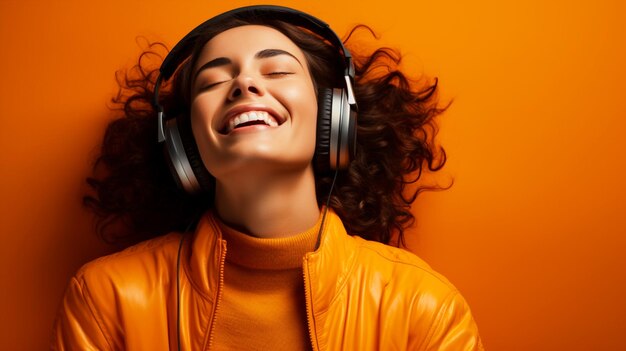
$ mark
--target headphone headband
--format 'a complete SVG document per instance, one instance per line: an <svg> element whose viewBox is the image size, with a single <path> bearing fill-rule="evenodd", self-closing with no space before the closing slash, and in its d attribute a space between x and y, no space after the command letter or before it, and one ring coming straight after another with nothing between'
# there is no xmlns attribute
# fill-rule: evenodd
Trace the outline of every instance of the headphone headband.
<svg viewBox="0 0 626 351"><path fill-rule="evenodd" d="M164 60L160 69L160 79L167 80L172 76L176 69L182 62L186 58L191 54L195 40L210 27L218 23L224 22L233 19L244 19L267 18L275 19L308 29L328 40L331 44L340 49L344 58L345 66L345 75L349 77L353 81L355 73L351 54L339 37L330 27L327 23L315 17L303 12L288 7L269 5L256 5L234 9L218 15L197 26L177 43Z"/></svg>

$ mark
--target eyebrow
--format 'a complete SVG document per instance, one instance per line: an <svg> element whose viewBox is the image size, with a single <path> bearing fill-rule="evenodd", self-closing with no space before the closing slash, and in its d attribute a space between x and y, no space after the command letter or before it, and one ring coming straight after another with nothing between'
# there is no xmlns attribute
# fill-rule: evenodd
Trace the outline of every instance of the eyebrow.
<svg viewBox="0 0 626 351"><path fill-rule="evenodd" d="M232 63L231 59L224 57L219 57L208 62L204 64L198 69L194 75L192 81L194 83L198 76L202 71L206 69L228 65ZM292 54L284 50L278 49L265 49L256 53L254 57L256 59L262 59L269 58L281 55L287 55L295 59L302 67L302 63Z"/></svg>
<svg viewBox="0 0 626 351"><path fill-rule="evenodd" d="M278 49L266 49L260 51L255 54L255 58L258 59L268 58L281 55L287 55L295 59L302 67L302 63L292 54L284 50Z"/></svg>

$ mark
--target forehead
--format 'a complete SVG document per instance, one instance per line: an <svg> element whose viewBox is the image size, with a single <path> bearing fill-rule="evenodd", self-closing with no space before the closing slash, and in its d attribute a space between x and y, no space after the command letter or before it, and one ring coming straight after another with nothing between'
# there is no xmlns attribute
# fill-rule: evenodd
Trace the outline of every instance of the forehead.
<svg viewBox="0 0 626 351"><path fill-rule="evenodd" d="M268 49L281 49L289 52L295 56L303 62L304 55L297 45L281 32L273 28L260 25L246 25L229 29L220 33L208 41L204 46L199 56L199 63L219 57L229 57L248 56L253 55L261 50Z"/></svg>

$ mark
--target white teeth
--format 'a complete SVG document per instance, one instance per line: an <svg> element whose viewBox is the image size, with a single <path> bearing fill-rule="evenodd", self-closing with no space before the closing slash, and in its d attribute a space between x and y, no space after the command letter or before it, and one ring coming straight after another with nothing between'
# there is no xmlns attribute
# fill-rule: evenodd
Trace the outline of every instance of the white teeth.
<svg viewBox="0 0 626 351"><path fill-rule="evenodd" d="M250 111L241 114L234 118L230 120L228 130L225 132L229 132L231 131L241 124L252 121L262 121L266 124L272 127L277 127L278 125L277 121L270 115L264 111Z"/></svg>

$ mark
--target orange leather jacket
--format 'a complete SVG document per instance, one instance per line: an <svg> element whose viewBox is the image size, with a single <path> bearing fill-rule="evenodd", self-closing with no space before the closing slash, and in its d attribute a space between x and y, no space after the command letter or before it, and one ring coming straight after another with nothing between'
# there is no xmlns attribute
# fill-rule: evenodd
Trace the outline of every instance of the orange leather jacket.
<svg viewBox="0 0 626 351"><path fill-rule="evenodd" d="M176 350L179 334L182 350L211 350L213 324L218 318L223 279L223 270L227 246L212 215L208 213L200 222L194 236L185 238L177 232L142 243L115 254L98 259L85 265L70 282L55 324L52 348L58 350ZM303 270L309 331L313 350L483 350L476 326L467 304L455 287L416 256L406 251L378 243L347 235L340 219L329 210L319 250L306 254L303 260ZM180 326L177 332L177 299L180 303ZM177 261L180 274L177 279Z"/></svg>

